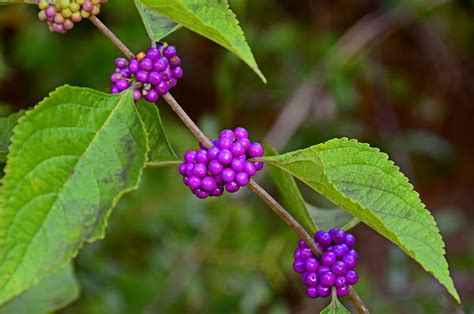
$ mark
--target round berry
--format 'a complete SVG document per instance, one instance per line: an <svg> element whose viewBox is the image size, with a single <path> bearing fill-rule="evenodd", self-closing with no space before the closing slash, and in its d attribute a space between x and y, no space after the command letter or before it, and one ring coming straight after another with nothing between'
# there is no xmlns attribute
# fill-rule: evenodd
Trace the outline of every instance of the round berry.
<svg viewBox="0 0 474 314"><path fill-rule="evenodd" d="M241 127L237 127L234 131L234 135L239 139L248 138L249 135L247 130Z"/></svg>
<svg viewBox="0 0 474 314"><path fill-rule="evenodd" d="M199 163L195 165L194 164L193 173L194 175L200 178L204 178L202 177L206 176L207 170L207 168L205 164Z"/></svg>
<svg viewBox="0 0 474 314"><path fill-rule="evenodd" d="M245 172L250 176L251 176L255 175L256 171L255 165L253 163L249 162L245 162L244 169Z"/></svg>
<svg viewBox="0 0 474 314"><path fill-rule="evenodd" d="M230 168L225 168L222 172L222 179L225 183L229 183L233 181L236 175L234 171Z"/></svg>
<svg viewBox="0 0 474 314"><path fill-rule="evenodd" d="M308 286L316 286L318 283L318 278L317 274L313 272L309 272L308 274L307 272L305 277L304 275L304 284Z"/></svg>
<svg viewBox="0 0 474 314"><path fill-rule="evenodd" d="M173 46L167 46L167 47L163 49L163 56L169 59L175 56L176 56L177 52L175 47Z"/></svg>
<svg viewBox="0 0 474 314"><path fill-rule="evenodd" d="M211 193L211 195L217 197L222 195L224 191L223 187L219 186L217 186Z"/></svg>
<svg viewBox="0 0 474 314"><path fill-rule="evenodd" d="M299 248L297 248L294 253L294 258L297 259L301 259L301 249Z"/></svg>
<svg viewBox="0 0 474 314"><path fill-rule="evenodd" d="M326 266L331 266L335 263L336 259L336 255L332 252L330 251L326 251L321 257L321 263Z"/></svg>
<svg viewBox="0 0 474 314"><path fill-rule="evenodd" d="M306 248L302 248L301 251L301 257L302 259L306 259L312 257L313 255L312 251L310 250L312 249Z"/></svg>
<svg viewBox="0 0 474 314"><path fill-rule="evenodd" d="M319 276L320 276L324 273L326 272L330 272L332 270L329 267L322 265L320 267L319 265L318 272L317 270Z"/></svg>
<svg viewBox="0 0 474 314"><path fill-rule="evenodd" d="M146 53L147 57L153 60L156 60L161 57L161 55L159 49L155 48L149 48Z"/></svg>
<svg viewBox="0 0 474 314"><path fill-rule="evenodd" d="M233 156L231 152L229 150L225 149L221 149L218 155L217 154L217 159L221 164L226 165L230 164L232 162Z"/></svg>
<svg viewBox="0 0 474 314"><path fill-rule="evenodd" d="M168 66L168 61L167 59L162 57L155 62L153 67L155 71L161 72L165 70Z"/></svg>
<svg viewBox="0 0 474 314"><path fill-rule="evenodd" d="M240 186L245 186L249 183L250 179L249 175L246 173L244 172L240 172L236 174L235 178L235 182Z"/></svg>
<svg viewBox="0 0 474 314"><path fill-rule="evenodd" d="M308 272L314 272L318 269L319 265L318 260L315 258L307 258L305 262L305 267Z"/></svg>
<svg viewBox="0 0 474 314"><path fill-rule="evenodd" d="M163 81L161 74L155 71L151 71L148 75L148 82L151 84L156 86L157 85Z"/></svg>
<svg viewBox="0 0 474 314"><path fill-rule="evenodd" d="M196 196L201 199L205 199L210 195L209 193L204 191L204 190L198 188L193 191Z"/></svg>
<svg viewBox="0 0 474 314"><path fill-rule="evenodd" d="M331 244L332 239L330 234L326 232L324 232L320 234L318 238L318 241L321 245L326 246L330 244Z"/></svg>
<svg viewBox="0 0 474 314"><path fill-rule="evenodd" d="M335 274L329 271L330 272L325 272L321 274L319 278L321 284L327 287L334 285L336 278Z"/></svg>
<svg viewBox="0 0 474 314"><path fill-rule="evenodd" d="M346 280L349 285L353 285L357 283L359 279L359 277L356 271L350 270L345 274L345 276Z"/></svg>
<svg viewBox="0 0 474 314"><path fill-rule="evenodd" d="M188 186L192 189L196 189L200 187L201 185L201 179L199 177L195 176L191 176L188 181Z"/></svg>
<svg viewBox="0 0 474 314"><path fill-rule="evenodd" d="M136 73L136 78L139 82L146 83L148 80L148 73L145 71L141 70Z"/></svg>
<svg viewBox="0 0 474 314"><path fill-rule="evenodd" d="M308 247L305 242L301 239L299 240L298 241L298 247L301 248L308 248Z"/></svg>
<svg viewBox="0 0 474 314"><path fill-rule="evenodd" d="M337 261L332 265L331 269L333 273L337 276L342 276L346 274L347 270L345 263L344 263L341 261Z"/></svg>
<svg viewBox="0 0 474 314"><path fill-rule="evenodd" d="M219 148L224 149L230 149L232 145L233 141L231 139L227 138L221 138L219 142Z"/></svg>
<svg viewBox="0 0 474 314"><path fill-rule="evenodd" d="M352 234L346 233L345 237L344 242L349 248L352 248L355 244L355 238Z"/></svg>
<svg viewBox="0 0 474 314"><path fill-rule="evenodd" d="M349 254L347 254L342 257L342 262L346 265L347 269L354 269L357 264L357 257L354 257L356 256Z"/></svg>
<svg viewBox="0 0 474 314"><path fill-rule="evenodd" d="M123 69L128 65L128 61L126 59L122 58L118 58L115 60L115 64L117 68L122 69Z"/></svg>
<svg viewBox="0 0 474 314"><path fill-rule="evenodd" d="M150 58L146 57L145 58L141 60L139 66L140 64L140 69L144 70L145 71L150 71L153 67L153 62Z"/></svg>
<svg viewBox="0 0 474 314"><path fill-rule="evenodd" d="M232 181L233 182L226 183L225 186L226 191L228 191L230 193L234 193L238 191L240 187L236 182Z"/></svg>
<svg viewBox="0 0 474 314"><path fill-rule="evenodd" d="M337 297L341 298L342 297L346 296L348 294L349 288L348 286L342 286L344 287L340 287L336 288Z"/></svg>
<svg viewBox="0 0 474 314"><path fill-rule="evenodd" d="M119 91L122 91L128 88L129 86L129 82L127 80L123 79L120 79L115 82L115 85Z"/></svg>
<svg viewBox="0 0 474 314"><path fill-rule="evenodd" d="M262 157L263 155L263 148L261 144L259 143L254 143L252 144L251 144L248 150L248 155L252 158L258 157Z"/></svg>
<svg viewBox="0 0 474 314"><path fill-rule="evenodd" d="M231 166L233 170L237 172L241 172L244 171L245 163L246 162L240 159L236 159L234 158L231 163ZM247 174L249 173L244 172Z"/></svg>
<svg viewBox="0 0 474 314"><path fill-rule="evenodd" d="M317 298L319 296L317 288L312 286L310 286L306 288L306 292L308 296L308 297L313 298Z"/></svg>
<svg viewBox="0 0 474 314"><path fill-rule="evenodd" d="M149 90L145 97L146 100L150 102L155 102L159 99L159 95L158 92L152 89L150 90Z"/></svg>
<svg viewBox="0 0 474 314"><path fill-rule="evenodd" d="M216 187L216 182L214 178L209 176L207 176L202 179L201 184L202 189L208 192L212 192Z"/></svg>
<svg viewBox="0 0 474 314"><path fill-rule="evenodd" d="M328 297L331 293L331 289L328 287L321 284L317 286L317 291L319 296L324 297Z"/></svg>
<svg viewBox="0 0 474 314"><path fill-rule="evenodd" d="M341 257L348 253L349 251L348 246L345 244L338 244L340 245L336 245L332 248L332 252L338 257Z"/></svg>
<svg viewBox="0 0 474 314"><path fill-rule="evenodd" d="M336 244L340 244L344 242L345 238L345 232L339 229L335 228L330 231L332 239L332 241Z"/></svg>
<svg viewBox="0 0 474 314"><path fill-rule="evenodd" d="M185 161L189 163L193 163L195 160L195 159L197 152L193 150L189 150L191 151L187 151L184 156Z"/></svg>
<svg viewBox="0 0 474 314"><path fill-rule="evenodd" d="M335 286L339 288L340 287L346 286L347 284L346 278L343 276L337 276L335 282Z"/></svg>

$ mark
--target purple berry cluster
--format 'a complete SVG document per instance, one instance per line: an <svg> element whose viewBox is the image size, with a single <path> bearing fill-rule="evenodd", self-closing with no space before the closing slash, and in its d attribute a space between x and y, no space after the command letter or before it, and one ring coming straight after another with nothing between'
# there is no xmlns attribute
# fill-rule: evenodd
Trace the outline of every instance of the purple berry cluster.
<svg viewBox="0 0 474 314"><path fill-rule="evenodd" d="M312 298L323 297L328 297L331 293L332 287L336 287L337 297L343 297L347 295L350 286L356 284L360 278L354 269L357 264L358 254L354 249L355 237L351 234L336 228L326 232L321 230L316 233L314 237L315 242L322 252L321 258L316 257L308 246L300 239L298 246L294 253L294 258L293 269L297 272L302 274L302 281L306 288L307 295Z"/></svg>
<svg viewBox="0 0 474 314"><path fill-rule="evenodd" d="M187 151L184 155L184 162L179 165L179 172L183 177L183 181L197 197L204 199L210 196L219 197L225 190L231 193L237 192L242 186L246 186L249 182L250 178L263 168L263 162L252 162L248 161L249 158L262 157L264 153L263 146L257 142L252 143L249 139L247 130L241 127L237 127L234 131L228 129L221 131L219 139L213 142L214 146L208 149L201 145L201 150L197 151L191 150Z"/></svg>
<svg viewBox="0 0 474 314"><path fill-rule="evenodd" d="M79 23L84 18L88 18L92 15L98 15L100 12L101 5L107 3L109 0L63 0L55 1L41 0L38 4L40 11L38 14L39 19L48 23L51 32L64 33L73 28L75 23Z"/></svg>
<svg viewBox="0 0 474 314"><path fill-rule="evenodd" d="M177 82L183 75L183 69L180 67L181 61L174 46L170 46L163 44L156 48L150 48L146 53L142 52L138 53L135 58L129 61L123 58L117 58L115 61L116 71L111 74L110 78L112 85L110 92L114 94L118 93L130 87L133 82L141 83L140 87L134 90L134 100L137 101L143 97L145 99L150 102L156 102L160 95L164 95L172 88L176 86Z"/></svg>

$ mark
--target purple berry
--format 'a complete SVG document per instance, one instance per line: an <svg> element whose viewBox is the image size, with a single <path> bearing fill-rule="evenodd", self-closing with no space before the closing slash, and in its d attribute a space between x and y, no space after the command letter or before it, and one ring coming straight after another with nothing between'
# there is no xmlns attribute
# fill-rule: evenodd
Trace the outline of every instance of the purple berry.
<svg viewBox="0 0 474 314"><path fill-rule="evenodd" d="M193 191L196 196L201 199L206 199L210 194L207 192L203 191L203 190L198 188Z"/></svg>
<svg viewBox="0 0 474 314"><path fill-rule="evenodd" d="M327 251L321 256L321 263L326 266L331 266L335 263L336 259L336 255L333 252Z"/></svg>
<svg viewBox="0 0 474 314"><path fill-rule="evenodd" d="M187 163L186 168L186 176L188 176L189 177L193 175L194 164L190 163Z"/></svg>
<svg viewBox="0 0 474 314"><path fill-rule="evenodd" d="M209 176L206 176L206 177L202 179L201 184L202 189L208 192L212 192L216 187L216 182L214 178Z"/></svg>
<svg viewBox="0 0 474 314"><path fill-rule="evenodd" d="M342 257L342 262L346 265L347 269L354 269L357 264L357 257L354 257L356 256L349 254L347 254Z"/></svg>
<svg viewBox="0 0 474 314"><path fill-rule="evenodd" d="M305 272L306 276L304 276L304 284L308 286L316 286L318 283L318 278L317 274L313 272L308 272L310 273L306 273Z"/></svg>
<svg viewBox="0 0 474 314"><path fill-rule="evenodd" d="M237 127L234 131L234 135L239 139L246 138L248 138L249 134L247 130L241 127Z"/></svg>
<svg viewBox="0 0 474 314"><path fill-rule="evenodd" d="M263 147L260 143L254 143L250 145L250 146L247 153L252 158L258 157L262 157L264 152Z"/></svg>
<svg viewBox="0 0 474 314"><path fill-rule="evenodd" d="M337 296L338 297L340 298L346 296L348 294L349 288L348 286L342 286L344 287L340 287L336 288Z"/></svg>
<svg viewBox="0 0 474 314"><path fill-rule="evenodd" d="M209 170L211 174L215 176L221 173L223 169L224 168L222 164L221 164L216 160L212 160L209 164Z"/></svg>
<svg viewBox="0 0 474 314"><path fill-rule="evenodd" d="M121 74L117 72L115 72L111 74L110 79L111 82L114 83L118 80L121 79Z"/></svg>
<svg viewBox="0 0 474 314"><path fill-rule="evenodd" d="M338 244L340 245L335 245L332 250L332 251L337 257L341 257L348 253L349 251L348 246L345 244Z"/></svg>
<svg viewBox="0 0 474 314"><path fill-rule="evenodd" d="M165 70L168 66L168 60L165 58L163 57L159 59L154 63L154 67L153 67L156 71L161 72Z"/></svg>
<svg viewBox="0 0 474 314"><path fill-rule="evenodd" d="M49 18L51 18L55 16L56 14L56 8L53 6L49 6L45 11L45 15Z"/></svg>
<svg viewBox="0 0 474 314"><path fill-rule="evenodd" d="M181 67L177 67L172 70L172 77L175 77L173 78L179 79L183 77L183 71Z"/></svg>
<svg viewBox="0 0 474 314"><path fill-rule="evenodd" d="M196 176L191 176L188 181L188 186L192 189L196 189L200 187L201 185L201 179Z"/></svg>
<svg viewBox="0 0 474 314"><path fill-rule="evenodd" d="M346 278L343 276L338 276L335 281L335 286L339 288L340 287L346 286L347 284Z"/></svg>
<svg viewBox="0 0 474 314"><path fill-rule="evenodd" d="M155 48L151 48L149 49L148 49L146 54L148 58L153 59L151 60L156 60L161 57L161 55L159 49Z"/></svg>
<svg viewBox="0 0 474 314"><path fill-rule="evenodd" d="M224 191L225 190L221 187L219 186L215 188L211 193L211 195L217 197L222 195Z"/></svg>
<svg viewBox="0 0 474 314"><path fill-rule="evenodd" d="M138 72L139 68L139 63L136 59L132 59L129 64L128 67L129 71L133 73L134 73Z"/></svg>
<svg viewBox="0 0 474 314"><path fill-rule="evenodd" d="M260 161L256 162L254 162L255 167L257 171L261 170L264 166L264 163Z"/></svg>
<svg viewBox="0 0 474 314"><path fill-rule="evenodd" d="M335 229L337 228L330 230L332 240L335 244L339 244L344 243L345 237L345 232L339 229Z"/></svg>
<svg viewBox="0 0 474 314"><path fill-rule="evenodd" d="M238 191L240 187L236 182L232 181L233 182L226 183L225 186L226 191L228 191L230 193L234 193Z"/></svg>
<svg viewBox="0 0 474 314"><path fill-rule="evenodd" d="M215 147L208 149L208 157L211 161L212 160L216 159L218 154L219 154L220 150L219 148Z"/></svg>
<svg viewBox="0 0 474 314"><path fill-rule="evenodd" d="M251 176L255 175L256 171L255 165L253 163L249 162L245 162L244 171L250 176Z"/></svg>
<svg viewBox="0 0 474 314"><path fill-rule="evenodd" d="M328 297L331 293L331 289L328 287L321 284L317 286L317 291L319 296L324 297Z"/></svg>
<svg viewBox="0 0 474 314"><path fill-rule="evenodd" d="M233 170L237 172L241 172L244 171L245 163L246 162L240 159L236 159L234 158L231 163L231 166Z"/></svg>
<svg viewBox="0 0 474 314"><path fill-rule="evenodd" d="M193 173L194 175L200 178L202 178L206 175L207 171L207 168L205 164L199 163L195 165L194 164Z"/></svg>
<svg viewBox="0 0 474 314"><path fill-rule="evenodd" d="M163 81L161 82L156 86L156 90L161 94L159 95L166 95L164 94L168 93L169 88L167 82Z"/></svg>
<svg viewBox="0 0 474 314"><path fill-rule="evenodd" d="M308 296L308 297L313 298L317 298L319 296L317 288L312 286L310 286L306 288L306 292Z"/></svg>
<svg viewBox="0 0 474 314"><path fill-rule="evenodd" d="M250 179L248 174L244 172L240 172L236 174L235 178L235 182L240 186L245 186L249 183Z"/></svg>
<svg viewBox="0 0 474 314"><path fill-rule="evenodd" d="M231 145L230 150L234 156L238 157L244 154L245 154L245 150L243 146L240 143L236 142Z"/></svg>
<svg viewBox="0 0 474 314"><path fill-rule="evenodd" d="M128 64L128 61L126 59L122 58L118 58L115 60L115 64L117 68L122 69L126 68Z"/></svg>
<svg viewBox="0 0 474 314"><path fill-rule="evenodd" d="M195 160L195 159L197 152L193 150L190 150L186 152L184 156L185 161L189 163L193 163Z"/></svg>
<svg viewBox="0 0 474 314"><path fill-rule="evenodd" d="M332 265L331 269L333 273L337 276L342 276L346 274L347 270L345 263L344 263L341 261L337 261Z"/></svg>
<svg viewBox="0 0 474 314"><path fill-rule="evenodd" d="M320 266L319 266L318 270L318 274L320 277L323 273L327 272L329 272L332 270L329 267L322 265Z"/></svg>
<svg viewBox="0 0 474 314"><path fill-rule="evenodd" d="M321 245L326 246L330 244L331 244L332 239L330 234L326 232L324 232L318 236L318 241Z"/></svg>
<svg viewBox="0 0 474 314"><path fill-rule="evenodd" d="M231 139L227 138L222 138L221 140L220 138L219 144L219 148L224 149L230 149L230 148L232 145L233 141Z"/></svg>
<svg viewBox="0 0 474 314"><path fill-rule="evenodd" d="M110 90L111 95L112 94L116 94L121 92L120 91L115 85L113 85Z"/></svg>
<svg viewBox="0 0 474 314"><path fill-rule="evenodd" d="M151 71L148 75L148 82L151 84L156 86L163 81L161 74L155 71Z"/></svg>
<svg viewBox="0 0 474 314"><path fill-rule="evenodd" d="M331 287L335 283L336 277L333 272L328 271L330 272L325 272L320 275L319 278L321 284L327 287Z"/></svg>
<svg viewBox="0 0 474 314"><path fill-rule="evenodd" d="M299 273L303 273L305 270L305 264L304 260L298 259L296 259L293 264L293 268L295 272Z"/></svg>
<svg viewBox="0 0 474 314"><path fill-rule="evenodd" d="M145 97L146 100L150 102L155 102L159 99L159 95L156 91L152 89L151 91L150 89Z"/></svg>
<svg viewBox="0 0 474 314"><path fill-rule="evenodd" d="M178 56L174 56L176 57L173 57L168 60L169 62L170 67L173 69L181 65L181 61L179 57Z"/></svg>
<svg viewBox="0 0 474 314"><path fill-rule="evenodd" d="M308 247L305 242L301 239L299 240L298 241L298 247L301 248L308 248Z"/></svg>
<svg viewBox="0 0 474 314"><path fill-rule="evenodd" d="M149 58L146 57L140 61L140 69L144 70L145 71L150 71L153 67L153 61Z"/></svg>
<svg viewBox="0 0 474 314"><path fill-rule="evenodd" d="M311 249L307 248L302 248L301 251L301 258L304 259L310 258L313 257L313 253L312 253Z"/></svg>
<svg viewBox="0 0 474 314"><path fill-rule="evenodd" d="M232 130L228 129L227 129L220 131L220 139L222 139L226 138L234 142L235 136Z"/></svg>
<svg viewBox="0 0 474 314"><path fill-rule="evenodd" d="M179 172L181 175L185 175L186 171L186 162L182 162L179 166Z"/></svg>
<svg viewBox="0 0 474 314"><path fill-rule="evenodd" d="M139 100L140 98L141 100L142 95L140 91L138 90L134 90L133 93L133 98L135 102Z"/></svg>
<svg viewBox="0 0 474 314"><path fill-rule="evenodd" d="M229 150L225 149L221 149L218 155L217 154L217 159L221 164L226 165L230 164L232 162L233 156L231 152Z"/></svg>
<svg viewBox="0 0 474 314"><path fill-rule="evenodd" d="M358 253L353 249L351 249L348 254L352 255L357 258L358 258Z"/></svg>
<svg viewBox="0 0 474 314"><path fill-rule="evenodd" d="M146 83L148 80L148 73L145 71L141 70L136 73L136 78L139 82Z"/></svg>
<svg viewBox="0 0 474 314"><path fill-rule="evenodd" d="M115 82L115 85L119 91L122 91L128 88L129 86L129 82L127 80L123 79L119 79L119 80Z"/></svg>
<svg viewBox="0 0 474 314"><path fill-rule="evenodd" d="M177 52L175 47L173 46L167 46L167 47L163 49L163 56L169 59L175 56L176 56Z"/></svg>
<svg viewBox="0 0 474 314"><path fill-rule="evenodd" d="M229 183L233 181L236 175L234 171L233 170L229 168L225 168L222 172L222 179L225 183Z"/></svg>
<svg viewBox="0 0 474 314"><path fill-rule="evenodd" d="M346 280L349 285L353 285L357 283L359 279L359 277L356 271L350 270L345 274L345 276Z"/></svg>
<svg viewBox="0 0 474 314"><path fill-rule="evenodd" d="M249 139L247 138L240 138L237 142L241 144L244 148L247 151L251 145L251 143Z"/></svg>
<svg viewBox="0 0 474 314"><path fill-rule="evenodd" d="M355 244L355 238L352 234L346 233L345 237L344 242L349 248L352 248Z"/></svg>
<svg viewBox="0 0 474 314"><path fill-rule="evenodd" d="M301 257L301 248L297 248L294 252L294 258L296 259L300 259Z"/></svg>
<svg viewBox="0 0 474 314"><path fill-rule="evenodd" d="M315 258L307 258L305 262L305 267L308 272L314 272L318 269L319 265L318 260Z"/></svg>

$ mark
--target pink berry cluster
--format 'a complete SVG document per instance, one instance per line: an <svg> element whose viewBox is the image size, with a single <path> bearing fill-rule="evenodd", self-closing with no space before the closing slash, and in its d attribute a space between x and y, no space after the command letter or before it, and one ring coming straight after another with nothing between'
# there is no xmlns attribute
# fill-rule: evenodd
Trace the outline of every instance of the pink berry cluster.
<svg viewBox="0 0 474 314"><path fill-rule="evenodd" d="M306 288L307 295L312 298L323 297L328 297L331 293L332 287L336 288L337 296L342 297L347 295L350 286L356 284L359 279L358 273L354 270L357 264L358 254L354 249L355 241L355 237L351 234L335 228L327 232L320 230L315 234L314 239L316 245L322 252L321 257L316 257L308 246L301 240L299 240L298 248L294 251L294 258L293 269L298 273L302 274L302 281Z"/></svg>
<svg viewBox="0 0 474 314"><path fill-rule="evenodd" d="M79 23L83 18L87 18L93 15L98 15L100 12L101 5L107 3L109 0L62 0L49 2L48 0L41 0L38 5L40 9L38 16L41 21L46 21L48 24L51 32L64 33L73 28L75 23Z"/></svg>
<svg viewBox="0 0 474 314"><path fill-rule="evenodd" d="M129 61L123 58L117 58L115 61L116 71L111 74L110 78L112 85L110 92L114 94L118 93L130 87L132 83L137 82L139 87L133 91L134 100L137 101L143 97L145 99L150 102L156 102L160 95L165 95L172 88L176 86L177 82L183 75L183 69L180 67L181 61L174 46L169 46L166 44L161 44L156 48L149 48L146 53L142 52L138 53L135 58Z"/></svg>
<svg viewBox="0 0 474 314"><path fill-rule="evenodd" d="M204 199L210 196L218 197L223 194L224 189L231 193L237 192L242 186L246 186L249 182L251 177L264 167L262 162L254 162L248 161L248 159L263 156L264 152L263 146L257 142L252 143L249 139L247 130L241 127L237 127L234 131L228 129L221 131L219 139L215 141L212 148L206 149L202 144L200 151L189 150L184 155L184 162L180 164L179 171L182 176L184 182L198 198Z"/></svg>

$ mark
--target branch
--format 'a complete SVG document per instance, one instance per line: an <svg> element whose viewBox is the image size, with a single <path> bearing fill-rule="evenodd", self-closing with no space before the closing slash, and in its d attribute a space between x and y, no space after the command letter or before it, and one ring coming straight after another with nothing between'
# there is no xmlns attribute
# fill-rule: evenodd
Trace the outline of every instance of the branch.
<svg viewBox="0 0 474 314"><path fill-rule="evenodd" d="M321 252L316 245L312 238L296 220L267 192L259 185L254 180L250 180L248 187L283 220L284 220L306 244L313 252L317 257L321 256ZM207 148L212 148L214 143L205 135L183 109L170 93L166 93L163 97L165 100L186 126L203 145ZM130 59L134 57L133 53L98 19L94 16L91 16L90 19L99 29L105 35ZM354 289L350 288L349 297L360 314L370 313L367 308Z"/></svg>
<svg viewBox="0 0 474 314"><path fill-rule="evenodd" d="M105 25L94 15L90 15L89 19L105 36L109 38L116 47L129 59L131 59L135 57L134 53L126 46L122 43L118 37L116 37L114 33Z"/></svg>

